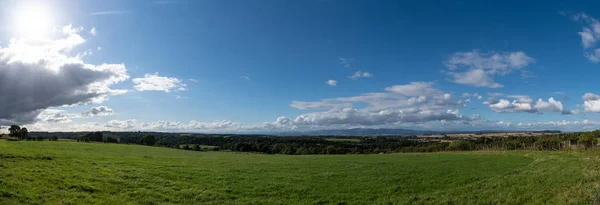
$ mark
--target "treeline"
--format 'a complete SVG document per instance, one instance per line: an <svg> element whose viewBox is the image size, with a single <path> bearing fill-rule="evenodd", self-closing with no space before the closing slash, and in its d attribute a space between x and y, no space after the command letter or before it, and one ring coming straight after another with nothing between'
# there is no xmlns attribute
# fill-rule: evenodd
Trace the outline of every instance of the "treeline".
<svg viewBox="0 0 600 205"><path fill-rule="evenodd" d="M550 135L532 136L465 137L460 139L447 137L433 138L434 137L422 138L414 136L365 136L359 137L349 136L281 136L243 135L195 134L161 133L135 132L100 132L82 133L78 136L66 135L71 139L75 139L82 142L95 142L133 144L168 147L179 149L202 151L211 150L226 150L240 152L251 152L269 154L307 155L314 154L366 154L414 152L461 151L484 150L554 150L587 149L597 147L600 130L591 132L571 133L555 133Z"/></svg>
<svg viewBox="0 0 600 205"><path fill-rule="evenodd" d="M489 150L539 150L552 151L576 149L586 149L595 148L598 144L598 139L600 136L600 131L597 130L592 132L572 133L564 133L552 135L536 136L529 136L493 137L485 137L455 140L448 143L446 150L453 151Z"/></svg>

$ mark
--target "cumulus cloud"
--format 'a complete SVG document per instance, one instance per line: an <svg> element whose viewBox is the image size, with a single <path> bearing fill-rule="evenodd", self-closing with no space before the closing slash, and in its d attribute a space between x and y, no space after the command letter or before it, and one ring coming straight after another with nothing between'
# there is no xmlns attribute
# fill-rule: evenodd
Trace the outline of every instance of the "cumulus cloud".
<svg viewBox="0 0 600 205"><path fill-rule="evenodd" d="M67 113L66 115L64 110L51 109L47 109L43 111L38 115L38 121L50 123L68 123L72 121L68 114Z"/></svg>
<svg viewBox="0 0 600 205"><path fill-rule="evenodd" d="M105 123L83 123L69 126L69 129L80 131L184 131L223 132L234 131L242 129L248 130L251 126L247 125L245 129L242 124L225 120L209 122L194 121L194 120L187 123L176 121L164 121L142 122L135 119L130 119L126 120L112 120Z"/></svg>
<svg viewBox="0 0 600 205"><path fill-rule="evenodd" d="M558 101L551 97L546 101L542 100L541 98L536 101L534 101L531 97L523 95L510 95L506 98L512 98L512 101L505 99L500 99L490 98L482 104L486 104L492 110L499 113L512 113L521 112L534 113L555 112L563 114L573 114L577 112L575 112L564 108L562 102Z"/></svg>
<svg viewBox="0 0 600 205"><path fill-rule="evenodd" d="M367 72L364 72L358 71L354 73L353 74L353 75L347 77L353 80L356 80L360 78L365 78L372 77L372 74L371 74Z"/></svg>
<svg viewBox="0 0 600 205"><path fill-rule="evenodd" d="M82 113L81 114L82 117L87 117L100 116L104 116L111 115L114 113L112 109L108 107L104 106L96 106L98 107L93 107L86 111Z"/></svg>
<svg viewBox="0 0 600 205"><path fill-rule="evenodd" d="M584 102L584 110L587 112L600 112L600 96L597 95L592 93L585 93L582 97L582 98Z"/></svg>
<svg viewBox="0 0 600 205"><path fill-rule="evenodd" d="M335 80L329 79L331 80L326 81L327 84L331 86L336 86L337 85L337 81Z"/></svg>
<svg viewBox="0 0 600 205"><path fill-rule="evenodd" d="M503 87L503 85L496 83L484 70L480 69L474 69L476 70L471 70L466 72L458 73L453 73L451 74L453 78L455 83L470 85L478 87L482 87L499 88Z"/></svg>
<svg viewBox="0 0 600 205"><path fill-rule="evenodd" d="M187 85L182 83L179 79L171 77L167 77L159 76L157 72L153 74L147 74L142 78L135 78L132 80L135 85L134 88L138 91L162 91L166 92L177 91L181 91L186 90Z"/></svg>
<svg viewBox="0 0 600 205"><path fill-rule="evenodd" d="M279 127L292 127L296 128L336 126L369 126L396 125L408 123L421 123L435 121L444 121L446 122L475 120L476 118L465 117L458 110L465 106L461 100L455 101L450 93L446 93L439 89L431 82L412 82L412 83L401 85L396 85L385 88L386 92L372 93L365 93L357 96L330 98L315 102L309 102L293 101L290 106L299 109L308 110L323 109L327 111L315 112L302 114L294 118L281 118L270 124L270 126ZM355 108L360 105L367 105L363 108Z"/></svg>
<svg viewBox="0 0 600 205"><path fill-rule="evenodd" d="M515 70L520 70L534 62L534 59L528 56L523 52L520 51L516 52L499 53L495 52L482 53L476 50L469 52L458 52L451 55L444 63L444 64L448 69L447 73L452 77L451 82L479 87L500 88L504 86L494 81L493 76L502 76L510 73Z"/></svg>
<svg viewBox="0 0 600 205"><path fill-rule="evenodd" d="M68 25L57 31L57 38L49 39L36 39L24 38L11 40L6 47L0 47L0 95L6 97L0 98L0 124L14 123L19 124L32 123L43 110L52 107L90 103L98 103L104 101L107 96L126 93L126 90L111 89L112 85L125 81L129 78L127 70L123 64L101 64L97 65L84 62L78 55L71 55L72 49L84 43L85 39L79 34L84 28Z"/></svg>
<svg viewBox="0 0 600 205"><path fill-rule="evenodd" d="M413 109L406 109L394 110L396 109L380 110L375 112L365 109L343 108L345 109L333 109L328 111L303 114L293 119L286 120L286 122L298 126L319 126L342 125L362 125L366 126L373 125L397 124L404 123L413 123L444 120L449 121L462 120L466 119L456 110L435 110Z"/></svg>

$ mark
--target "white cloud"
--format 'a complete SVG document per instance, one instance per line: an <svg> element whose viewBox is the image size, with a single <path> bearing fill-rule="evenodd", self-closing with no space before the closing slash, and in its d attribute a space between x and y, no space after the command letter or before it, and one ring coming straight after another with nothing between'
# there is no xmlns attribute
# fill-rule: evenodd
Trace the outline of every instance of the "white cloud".
<svg viewBox="0 0 600 205"><path fill-rule="evenodd" d="M241 76L243 79L251 81L252 79L250 77L246 76Z"/></svg>
<svg viewBox="0 0 600 205"><path fill-rule="evenodd" d="M131 13L133 11L127 10L108 10L104 11L100 11L89 13L90 16L98 16L115 15L119 15Z"/></svg>
<svg viewBox="0 0 600 205"><path fill-rule="evenodd" d="M597 95L592 93L585 93L582 97L582 98L584 101L584 110L587 112L600 112L600 96Z"/></svg>
<svg viewBox="0 0 600 205"><path fill-rule="evenodd" d="M596 63L599 62L600 62L600 49L595 49L590 52L586 52L584 55L591 61Z"/></svg>
<svg viewBox="0 0 600 205"><path fill-rule="evenodd" d="M287 124L298 126L308 126L325 127L335 125L349 125L353 126L360 125L364 126L383 125L406 123L418 123L422 122L446 120L446 121L467 120L471 119L462 116L457 110L434 110L412 109L404 109L396 110L394 109L375 111L364 109L345 108L343 109L334 109L327 111L302 114L295 118L286 120Z"/></svg>
<svg viewBox="0 0 600 205"><path fill-rule="evenodd" d="M86 111L82 113L81 114L82 117L86 117L103 116L111 115L115 112L110 108L105 106L96 106L98 107L93 107Z"/></svg>
<svg viewBox="0 0 600 205"><path fill-rule="evenodd" d="M477 87L482 87L499 88L503 87L503 85L496 83L484 70L480 69L474 69L476 70L471 70L466 72L458 73L453 73L451 74L453 78L453 82L461 84L471 85Z"/></svg>
<svg viewBox="0 0 600 205"><path fill-rule="evenodd" d="M343 108L352 107L352 104L348 102L308 102L294 101L289 105L292 107L298 109L306 110L317 109L326 109Z"/></svg>
<svg viewBox="0 0 600 205"><path fill-rule="evenodd" d="M584 24L581 32L578 32L581 38L581 43L584 49L584 56L593 62L600 62L600 49L597 49L596 46L600 37L600 22L594 18L583 13L580 13L573 16L574 20L582 22Z"/></svg>
<svg viewBox="0 0 600 205"><path fill-rule="evenodd" d="M396 85L385 88L387 92L373 93L366 93L361 95L348 97L330 98L315 102L309 102L293 101L290 106L299 109L329 109L328 111L307 113L299 115L295 118L282 118L277 122L281 123L285 122L290 127L301 129L331 126L375 126L398 125L408 123L423 123L444 120L446 124L455 121L469 121L476 118L466 117L461 115L458 109L464 107L462 101L458 101L452 100L453 96L438 89L430 82L413 82L405 85ZM363 108L354 108L355 105L367 105ZM276 127L283 127L283 124L274 125L270 124Z"/></svg>
<svg viewBox="0 0 600 205"><path fill-rule="evenodd" d="M440 90L434 87L434 84L431 82L424 82L420 81L418 82L411 82L410 84L402 85L396 85L389 87L385 88L386 91L390 91L391 92L396 93L407 96L419 96L440 95L444 93Z"/></svg>
<svg viewBox="0 0 600 205"><path fill-rule="evenodd" d="M528 56L523 52L520 51L516 52L498 53L494 52L482 53L476 50L469 52L457 52L450 56L448 60L443 63L448 69L447 73L452 77L452 81L456 83L481 87L499 88L504 86L495 82L492 76L502 76L510 73L514 70L519 70L534 62L534 59Z"/></svg>
<svg viewBox="0 0 600 205"><path fill-rule="evenodd" d="M179 79L176 78L159 76L157 72L153 74L147 74L142 78L135 78L132 80L135 85L134 88L138 91L162 91L166 92L177 91L181 91L186 90L187 85L182 83Z"/></svg>
<svg viewBox="0 0 600 205"><path fill-rule="evenodd" d="M84 29L81 27L74 27L67 25L56 34L56 38L38 39L21 38L11 40L6 47L0 47L0 96L11 96L0 98L0 124L14 123L18 124L31 123L38 120L37 116L45 109L52 107L90 103L98 103L104 101L108 95L124 94L128 91L112 89L112 85L125 81L129 78L127 70L123 64L103 64L97 65L86 63L78 55L72 56L70 51L86 41L78 34Z"/></svg>
<svg viewBox="0 0 600 205"><path fill-rule="evenodd" d="M482 104L488 105L490 109L496 112L501 113L508 113L523 112L534 113L555 112L563 114L573 114L578 113L564 108L562 102L558 101L551 97L546 101L539 99L534 102L532 98L528 96L522 95L510 95L506 98L513 98L512 102L508 100L504 99L497 100L493 98L490 98Z"/></svg>
<svg viewBox="0 0 600 205"><path fill-rule="evenodd" d="M492 92L488 92L487 95L491 97L499 97L504 96L504 93Z"/></svg>
<svg viewBox="0 0 600 205"><path fill-rule="evenodd" d="M579 120L570 121L566 120L556 121L534 122L517 122L513 123L509 122L496 122L497 126L502 127L505 129L532 130L559 130L576 131L595 130L600 123L600 122L591 121L586 119L577 121Z"/></svg>
<svg viewBox="0 0 600 205"><path fill-rule="evenodd" d="M353 80L356 80L362 77L363 78L373 77L371 76L373 75L367 72L364 72L358 71L353 74L353 75L347 77Z"/></svg>
<svg viewBox="0 0 600 205"><path fill-rule="evenodd" d="M98 33L97 32L96 27L92 27L94 28L90 29L89 33L94 36Z"/></svg>
<svg viewBox="0 0 600 205"><path fill-rule="evenodd" d="M46 109L39 114L37 118L37 122L38 121L49 123L68 123L73 121L70 118L67 114L64 114L64 110L50 109Z"/></svg>
<svg viewBox="0 0 600 205"><path fill-rule="evenodd" d="M187 79L192 82L197 83L200 81L195 79L189 78L191 79Z"/></svg>
<svg viewBox="0 0 600 205"><path fill-rule="evenodd" d="M563 110L563 106L561 102L559 101L554 100L554 98L550 97L547 102L543 101L542 99L538 99L538 100L535 105L534 108L541 111L552 112L562 112Z"/></svg>
<svg viewBox="0 0 600 205"><path fill-rule="evenodd" d="M474 93L470 94L472 93L465 93L467 92L461 94L462 99L463 98L478 97L479 95L478 93Z"/></svg>
<svg viewBox="0 0 600 205"><path fill-rule="evenodd" d="M337 81L335 80L330 79L330 81L329 79L326 83L331 86L336 86L337 85Z"/></svg>
<svg viewBox="0 0 600 205"><path fill-rule="evenodd" d="M345 67L351 67L353 62L354 62L354 59L350 58L349 59L345 58L339 58L340 64L341 64Z"/></svg>
<svg viewBox="0 0 600 205"><path fill-rule="evenodd" d="M142 122L135 119L129 119L127 120L112 120L105 123L84 123L69 126L69 130L78 131L190 131L213 132L224 132L241 130L242 129L247 130L255 126L245 125L245 127L240 123L233 122L225 120L209 122L194 121L194 120L187 123L176 121L164 121ZM44 128L46 131L48 128Z"/></svg>
<svg viewBox="0 0 600 205"><path fill-rule="evenodd" d="M97 47L97 50L100 51L102 50L102 47Z"/></svg>

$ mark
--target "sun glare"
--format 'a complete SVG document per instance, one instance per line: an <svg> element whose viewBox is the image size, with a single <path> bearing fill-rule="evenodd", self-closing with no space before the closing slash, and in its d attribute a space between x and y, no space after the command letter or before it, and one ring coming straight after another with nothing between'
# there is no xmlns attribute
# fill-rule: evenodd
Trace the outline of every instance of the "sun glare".
<svg viewBox="0 0 600 205"><path fill-rule="evenodd" d="M48 8L41 4L24 4L26 5L21 5L15 9L15 11L12 23L13 22L14 34L20 37L42 37L48 35L52 30L54 26L53 23L53 19L51 13Z"/></svg>

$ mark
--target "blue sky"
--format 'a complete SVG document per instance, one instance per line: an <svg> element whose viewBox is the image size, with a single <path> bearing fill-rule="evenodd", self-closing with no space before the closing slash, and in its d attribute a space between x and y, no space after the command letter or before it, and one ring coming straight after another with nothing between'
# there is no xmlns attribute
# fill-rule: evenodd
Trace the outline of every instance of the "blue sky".
<svg viewBox="0 0 600 205"><path fill-rule="evenodd" d="M596 83L600 53L597 42L600 38L600 14L592 10L599 3L539 2L504 1L499 2L463 1L432 2L392 1L350 1L328 0L302 1L164 1L2 1L0 20L5 26L0 28L1 55L0 69L10 74L0 75L5 88L21 91L26 100L3 99L0 124L24 123L32 130L134 130L221 132L259 132L291 130L338 129L361 127L443 130L473 130L496 129L533 130L540 129L593 130L600 122L600 98ZM30 78L19 84L11 73L29 73ZM0 94L7 96L12 90L0 88ZM66 77L70 83L41 84L43 82L63 82Z"/></svg>

